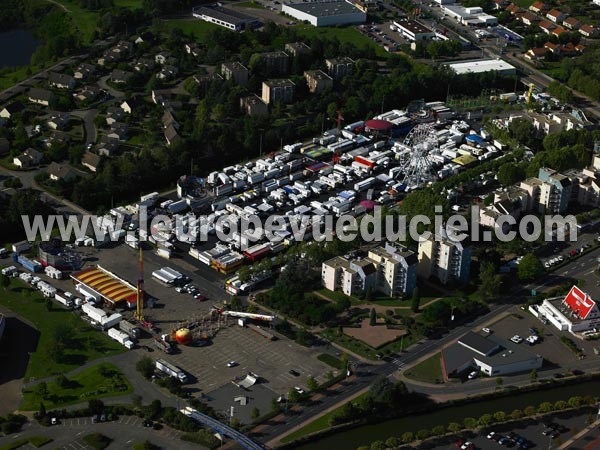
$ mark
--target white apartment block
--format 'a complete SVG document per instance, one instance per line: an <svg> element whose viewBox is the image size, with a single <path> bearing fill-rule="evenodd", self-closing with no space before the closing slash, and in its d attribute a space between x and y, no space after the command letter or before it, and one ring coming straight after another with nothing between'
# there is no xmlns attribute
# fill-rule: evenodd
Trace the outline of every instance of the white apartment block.
<svg viewBox="0 0 600 450"><path fill-rule="evenodd" d="M423 238L419 241L418 250L418 274L421 278L428 279L435 276L441 283L445 285L451 282L464 283L468 282L470 273L471 253L471 248L468 237L461 241L456 240L456 233L452 232L449 236L443 226L436 234L432 233L427 240Z"/></svg>

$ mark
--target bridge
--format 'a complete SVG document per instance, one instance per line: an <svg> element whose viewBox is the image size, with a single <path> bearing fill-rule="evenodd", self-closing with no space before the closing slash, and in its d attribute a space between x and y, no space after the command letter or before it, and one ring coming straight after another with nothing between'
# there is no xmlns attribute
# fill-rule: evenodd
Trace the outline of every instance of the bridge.
<svg viewBox="0 0 600 450"><path fill-rule="evenodd" d="M234 440L248 450L265 450L262 446L256 443L246 436L234 429L209 416L198 411L190 407L186 407L180 410L181 413L193 419L198 422L211 428L220 434L228 437Z"/></svg>

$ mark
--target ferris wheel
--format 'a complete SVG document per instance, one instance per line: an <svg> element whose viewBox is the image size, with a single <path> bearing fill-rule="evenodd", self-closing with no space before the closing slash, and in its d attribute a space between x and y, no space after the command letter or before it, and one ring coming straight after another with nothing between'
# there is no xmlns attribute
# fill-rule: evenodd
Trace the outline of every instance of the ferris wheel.
<svg viewBox="0 0 600 450"><path fill-rule="evenodd" d="M432 124L425 124L419 124L412 128L402 144L405 150L400 157L400 165L403 174L402 183L409 189L414 189L430 182L436 179L433 166L434 162L431 156L439 151L439 144L436 131Z"/></svg>

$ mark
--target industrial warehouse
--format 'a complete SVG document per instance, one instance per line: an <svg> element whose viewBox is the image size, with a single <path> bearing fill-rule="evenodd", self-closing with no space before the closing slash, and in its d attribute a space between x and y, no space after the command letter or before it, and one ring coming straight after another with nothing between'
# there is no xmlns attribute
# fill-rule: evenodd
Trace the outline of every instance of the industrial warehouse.
<svg viewBox="0 0 600 450"><path fill-rule="evenodd" d="M315 27L354 24L362 24L366 22L367 14L348 1L342 0L330 0L328 1L322 1L297 3L285 2L282 6L282 12L300 21L306 21Z"/></svg>

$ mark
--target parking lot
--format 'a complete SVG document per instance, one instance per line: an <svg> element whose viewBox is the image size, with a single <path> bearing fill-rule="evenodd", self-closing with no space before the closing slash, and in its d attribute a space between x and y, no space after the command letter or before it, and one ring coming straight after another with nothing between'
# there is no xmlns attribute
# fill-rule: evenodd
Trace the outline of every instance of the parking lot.
<svg viewBox="0 0 600 450"><path fill-rule="evenodd" d="M560 336L563 334L550 324L545 325L528 312L515 308L512 315L506 317L488 327L494 333L505 339L509 340L516 335L520 336L524 340L519 344L525 346L530 351L543 357L545 361L542 371L552 371L547 374L554 373L563 373L579 360L576 355L560 341ZM575 341L578 346L582 348L587 355L591 358L595 357L593 351L594 341L580 341L568 333L564 333L564 335ZM532 333L530 329L536 329L540 339L536 344L529 346L526 340Z"/></svg>

